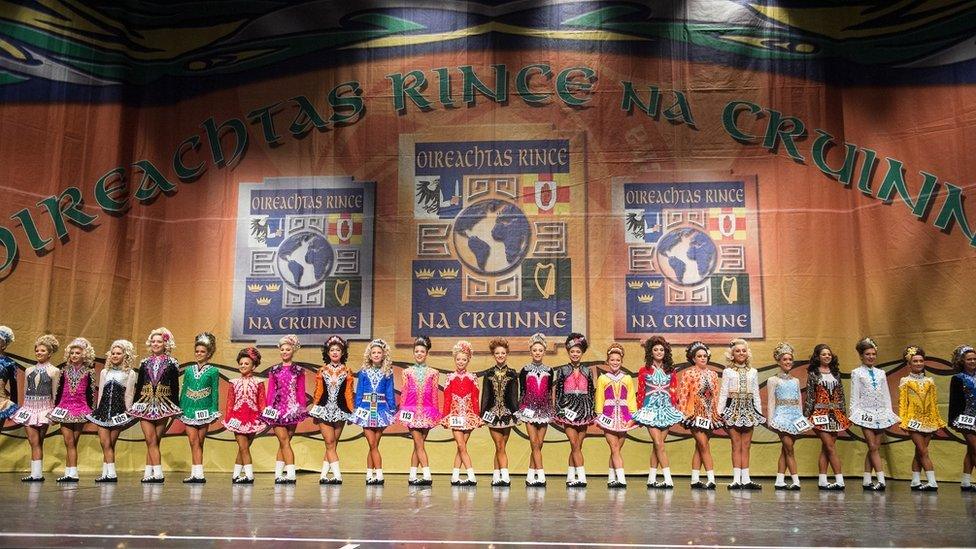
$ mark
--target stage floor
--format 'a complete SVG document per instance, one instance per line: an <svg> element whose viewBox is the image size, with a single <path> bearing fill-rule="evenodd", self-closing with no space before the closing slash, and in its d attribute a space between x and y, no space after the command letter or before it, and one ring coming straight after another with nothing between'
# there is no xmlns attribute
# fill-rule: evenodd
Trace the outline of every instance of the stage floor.
<svg viewBox="0 0 976 549"><path fill-rule="evenodd" d="M761 492L729 492L722 483L715 492L690 491L687 478L678 478L675 491L646 490L643 477L631 477L627 490L607 490L604 477L591 476L589 488L566 490L561 477L550 476L548 488L525 488L523 477L514 477L511 489L489 487L490 477L480 477L478 487L452 488L447 476L436 476L432 488L408 487L404 475L387 475L385 487L365 487L362 475L346 475L343 486L319 486L315 474L300 475L296 486L275 486L270 475L259 475L254 486L232 486L228 474L211 474L206 485L181 485L182 473L170 472L165 485L141 485L136 474L124 474L117 485L95 485L90 476L77 485L57 485L50 471L44 484L21 484L18 474L0 474L0 546L190 547L251 544L266 546L305 544L324 547L517 546L743 547L870 546L976 546L976 493L961 493L957 483L943 483L938 494L910 492L906 482L891 481L885 494L862 492L858 478L850 478L846 492L818 492L814 479L805 479L801 492L776 492L767 478Z"/></svg>

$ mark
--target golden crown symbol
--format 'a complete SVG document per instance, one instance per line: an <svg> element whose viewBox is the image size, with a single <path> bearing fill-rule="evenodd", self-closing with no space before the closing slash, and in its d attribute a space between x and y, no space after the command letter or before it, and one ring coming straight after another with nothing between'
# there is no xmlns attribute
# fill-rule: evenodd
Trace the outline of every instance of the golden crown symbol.
<svg viewBox="0 0 976 549"><path fill-rule="evenodd" d="M270 297L262 297L255 300L257 304L262 306L266 306L271 304L272 300Z"/></svg>
<svg viewBox="0 0 976 549"><path fill-rule="evenodd" d="M276 283L272 283L274 284L269 284L265 286L268 291L275 292L279 291L281 289L281 285Z"/></svg>
<svg viewBox="0 0 976 549"><path fill-rule="evenodd" d="M427 293L429 297L436 298L444 297L447 292L446 288L439 286L433 286L428 288L427 289Z"/></svg>
<svg viewBox="0 0 976 549"><path fill-rule="evenodd" d="M458 269L453 269L449 268L447 269L443 269L438 271L439 276L443 279L453 279L458 277L459 271Z"/></svg>
<svg viewBox="0 0 976 549"><path fill-rule="evenodd" d="M434 272L432 269L422 269L414 272L415 276L418 279L424 280L433 278Z"/></svg>
<svg viewBox="0 0 976 549"><path fill-rule="evenodd" d="M648 294L642 294L637 297L638 302L643 303L648 303L652 302L653 298L653 296Z"/></svg>
<svg viewBox="0 0 976 549"><path fill-rule="evenodd" d="M643 286L643 281L630 281L627 286L631 289L641 289Z"/></svg>
<svg viewBox="0 0 976 549"><path fill-rule="evenodd" d="M260 292L263 288L264 287L260 284L251 284L247 286L247 288L250 292Z"/></svg>
<svg viewBox="0 0 976 549"><path fill-rule="evenodd" d="M663 281L657 280L659 281L647 281L646 284L648 288L653 289L659 289L663 285Z"/></svg>

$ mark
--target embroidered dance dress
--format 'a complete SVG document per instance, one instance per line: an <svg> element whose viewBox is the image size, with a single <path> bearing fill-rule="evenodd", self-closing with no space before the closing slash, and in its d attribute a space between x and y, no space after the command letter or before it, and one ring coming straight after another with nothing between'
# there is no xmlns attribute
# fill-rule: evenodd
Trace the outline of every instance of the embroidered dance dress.
<svg viewBox="0 0 976 549"><path fill-rule="evenodd" d="M855 424L863 428L876 429L885 429L899 422L900 418L893 412L890 394L885 372L879 368L862 365L852 371L851 376L851 394L849 419Z"/></svg>
<svg viewBox="0 0 976 549"><path fill-rule="evenodd" d="M132 405L135 393L136 373L118 368L108 368L101 370L99 396L94 410L87 416L88 420L96 425L107 428L124 427L132 423L133 419L126 412Z"/></svg>
<svg viewBox="0 0 976 549"><path fill-rule="evenodd" d="M708 368L703 369L693 366L688 368L682 373L679 385L679 409L684 416L683 425L689 428L693 427L703 430L713 430L723 426L723 420L718 411L719 378L715 372ZM706 420L708 427L702 425Z"/></svg>
<svg viewBox="0 0 976 549"><path fill-rule="evenodd" d="M289 426L296 425L308 417L306 410L307 402L305 387L305 373L302 368L292 363L287 364L277 363L269 370L266 401L266 406L277 411L277 418L262 417L262 421L271 426Z"/></svg>
<svg viewBox="0 0 976 549"><path fill-rule="evenodd" d="M959 372L950 379L949 418L949 423L954 428L963 432L976 432L976 395L976 376L963 372ZM974 419L971 423L970 418Z"/></svg>
<svg viewBox="0 0 976 549"><path fill-rule="evenodd" d="M354 405L354 398L352 374L345 364L326 364L316 375L313 397L313 406L308 414L317 421L332 423L351 421Z"/></svg>
<svg viewBox="0 0 976 549"><path fill-rule="evenodd" d="M62 370L61 379L55 400L56 408L49 416L53 422L68 424L87 423L87 417L92 411L94 400L94 370L87 366L66 364ZM59 417L52 415L60 409L66 410L64 415Z"/></svg>
<svg viewBox="0 0 976 549"><path fill-rule="evenodd" d="M227 393L226 405L223 424L226 429L236 434L255 434L265 429L267 425L262 419L261 414L265 407L266 395L265 384L251 375L231 380Z"/></svg>
<svg viewBox="0 0 976 549"><path fill-rule="evenodd" d="M938 407L937 388L933 379L922 374L910 374L901 379L899 390L899 413L901 417L900 426L906 430L924 433L932 433L946 426L939 413Z"/></svg>
<svg viewBox="0 0 976 549"><path fill-rule="evenodd" d="M394 382L392 373L384 373L383 369L371 366L366 366L358 374L354 402L353 423L365 428L385 428L393 423L396 406Z"/></svg>
<svg viewBox="0 0 976 549"><path fill-rule="evenodd" d="M677 408L677 376L673 373L668 373L662 368L644 366L638 371L636 399L642 405L634 415L634 420L641 425L662 429L670 428L684 418Z"/></svg>
<svg viewBox="0 0 976 549"><path fill-rule="evenodd" d="M401 399L398 422L410 429L429 429L438 425L441 419L441 413L438 407L439 373L425 364L415 364L403 370L403 387L401 391ZM413 415L407 422L402 419L405 412Z"/></svg>
<svg viewBox="0 0 976 549"><path fill-rule="evenodd" d="M18 394L16 375L17 366L14 360L4 355L0 355L0 424L6 419L16 413L19 408L16 402Z"/></svg>
<svg viewBox="0 0 976 549"><path fill-rule="evenodd" d="M13 417L17 423L27 426L41 426L50 424L49 413L54 409L54 397L60 378L60 370L49 363L42 363L25 369L25 392L23 405Z"/></svg>
<svg viewBox="0 0 976 549"><path fill-rule="evenodd" d="M476 377L467 371L462 374L454 372L447 376L447 383L444 390L443 417L440 425L451 430L470 431L483 425L479 409L479 391L475 382Z"/></svg>
<svg viewBox="0 0 976 549"><path fill-rule="evenodd" d="M129 415L138 418L153 421L179 415L183 411L172 401L179 395L179 365L175 359L167 355L155 355L146 358L141 362L135 387L136 401L128 412Z"/></svg>
<svg viewBox="0 0 976 549"><path fill-rule="evenodd" d="M570 364L566 364L556 370L555 378L556 402L556 422L565 425L580 427L592 424L596 420L595 403L596 390L589 365L581 365L575 368Z"/></svg>
<svg viewBox="0 0 976 549"><path fill-rule="evenodd" d="M771 429L796 436L801 433L796 424L797 420L805 419L801 405L801 393L798 379L786 373L781 373L774 376L767 381L768 425Z"/></svg>
<svg viewBox="0 0 976 549"><path fill-rule="evenodd" d="M827 432L837 432L845 430L852 424L845 414L845 401L844 390L840 380L830 373L823 374L816 370L808 376L808 383L804 407L804 412L816 430ZM818 423L818 417L827 417L827 423Z"/></svg>
<svg viewBox="0 0 976 549"><path fill-rule="evenodd" d="M519 397L518 376L507 364L500 367L497 364L485 373L482 386L481 404L482 418L489 427L498 428L512 427L517 424L517 419L514 414L519 408Z"/></svg>
<svg viewBox="0 0 976 549"><path fill-rule="evenodd" d="M730 367L723 370L720 394L718 401L719 412L722 417L723 423L728 427L750 428L766 423L766 418L762 416L761 411L762 407L758 381L758 372L755 368L747 367Z"/></svg>
<svg viewBox="0 0 976 549"><path fill-rule="evenodd" d="M521 421L540 425L550 423L555 418L555 409L553 405L553 395L552 370L543 364L534 362L525 365L519 374L519 386L522 399L516 414L517 419Z"/></svg>
<svg viewBox="0 0 976 549"><path fill-rule="evenodd" d="M637 408L636 398L632 377L621 371L616 374L608 372L601 374L597 380L595 409L599 414L596 421L601 428L614 432L626 432L638 426L632 423L633 413Z"/></svg>
<svg viewBox="0 0 976 549"><path fill-rule="evenodd" d="M185 370L181 392L180 405L182 412L181 420L185 425L200 426L209 424L216 420L220 417L219 406L219 382L220 378L218 368L209 364L201 366L195 363Z"/></svg>

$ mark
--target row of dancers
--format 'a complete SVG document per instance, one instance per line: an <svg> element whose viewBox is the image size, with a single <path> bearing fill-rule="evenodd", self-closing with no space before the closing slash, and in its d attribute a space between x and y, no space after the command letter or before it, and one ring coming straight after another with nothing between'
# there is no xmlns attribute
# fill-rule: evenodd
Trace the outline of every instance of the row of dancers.
<svg viewBox="0 0 976 549"><path fill-rule="evenodd" d="M255 435L270 427L278 441L274 482L287 485L296 483L295 457L290 443L298 424L310 417L318 425L326 447L319 483L342 483L337 447L343 428L351 423L362 427L367 443L366 484L384 484L383 459L379 449L384 430L395 422L406 426L413 442L408 482L412 485L433 484L425 442L431 428L451 429L456 446L451 485L473 485L477 483L467 446L472 430L487 425L495 447L492 486L511 485L506 447L513 425L525 423L531 449L526 486L546 486L542 449L548 425L559 424L570 442L567 487L587 486L582 447L589 425L599 426L609 447L608 488L627 487L622 452L628 430L647 428L653 445L647 487L670 490L674 486L665 440L671 427L681 423L696 441L691 466L691 488L715 490L715 476L709 440L714 429L725 428L731 439L733 471L729 489L762 489L750 476L750 448L754 429L762 424L778 434L782 442L775 485L776 490L800 490L794 448L797 435L813 430L820 440L818 489L843 491L845 483L836 446L837 435L854 424L862 429L867 447L862 484L865 490L885 491L886 479L879 449L886 429L898 424L914 441L912 490L934 491L939 488L927 447L934 433L948 424L939 416L936 384L925 372L925 350L913 344L902 355L911 372L899 382L898 414L893 409L885 372L876 366L877 344L867 337L855 345L863 363L851 373L851 401L848 409L836 355L827 344L816 345L809 362L805 396L801 396L800 380L792 375L795 350L787 343L776 345L773 355L781 370L769 379L767 405L763 410L751 349L745 340L733 339L723 355L727 366L720 377L710 367L711 349L698 340L684 349L689 366L677 371L669 342L657 335L644 342L644 364L633 378L622 369L625 349L615 342L607 348L604 371L582 361L589 345L584 335L572 332L564 341L569 363L553 369L543 363L548 347L543 333L529 338L530 362L518 372L508 366L509 342L496 338L488 345L495 364L484 373L479 391L476 375L467 370L474 350L463 340L452 348L455 370L449 374L439 403L440 373L426 364L432 341L418 336L413 345L414 364L403 370L400 402L396 397L390 346L380 338L368 343L358 373L348 368L348 343L334 335L322 346L323 364L316 372L312 402L307 402L305 370L292 361L301 344L295 334L282 337L277 347L280 361L267 370L267 383L254 375L263 362L260 350L247 346L236 355L240 377L230 381L223 413L219 412L218 369L209 363L216 349L216 337L207 331L194 337L194 362L183 371L172 354L176 341L168 328L153 329L146 342L149 353L136 370L134 344L121 339L112 343L96 382L94 348L84 337L68 343L62 368L50 364L60 344L52 334L35 340L36 364L26 369L23 404L17 405L16 364L2 352L15 337L9 328L0 326L0 420L8 418L24 426L32 453L28 482L43 481L43 439L51 423L59 423L66 450L65 473L57 482L78 482L77 444L85 422L96 424L103 453L103 470L95 482L117 482L114 447L121 432L138 421L147 447L144 483L163 483L160 442L169 418L177 418L185 424L193 464L185 483L204 483L203 452L207 429L218 423L235 435L238 447L232 478L235 485L255 482L250 447ZM969 344L955 348L952 359L957 372L950 381L949 424L966 438L961 490L976 491L970 480L976 455L976 353Z"/></svg>

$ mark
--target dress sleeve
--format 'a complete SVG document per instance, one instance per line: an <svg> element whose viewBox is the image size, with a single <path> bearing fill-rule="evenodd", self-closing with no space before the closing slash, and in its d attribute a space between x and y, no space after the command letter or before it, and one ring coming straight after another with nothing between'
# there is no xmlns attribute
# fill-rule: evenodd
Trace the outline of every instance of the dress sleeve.
<svg viewBox="0 0 976 549"><path fill-rule="evenodd" d="M627 389L628 394L627 398L628 408L633 415L637 410L637 402L636 395L634 389L634 382L632 377L628 375L624 379L624 384Z"/></svg>
<svg viewBox="0 0 976 549"><path fill-rule="evenodd" d="M96 378L94 369L91 369L88 374L88 384L86 388L86 403L91 410L95 409L95 404Z"/></svg>
<svg viewBox="0 0 976 549"><path fill-rule="evenodd" d="M315 373L314 384L314 388L312 402L313 405L321 405L321 398L323 394L324 390L323 374L322 371L318 371Z"/></svg>
<svg viewBox="0 0 976 549"><path fill-rule="evenodd" d="M815 408L817 384L816 376L808 373L808 378L805 398L804 399L804 409L803 411L805 416L812 416Z"/></svg>
<svg viewBox="0 0 976 549"><path fill-rule="evenodd" d="M443 393L442 416L447 417L450 413L451 395L453 391L452 377L448 376L448 380L445 386Z"/></svg>
<svg viewBox="0 0 976 549"><path fill-rule="evenodd" d="M307 406L306 380L306 373L304 368L298 367L298 373L295 384L296 398L299 407L303 409Z"/></svg>
<svg viewBox="0 0 976 549"><path fill-rule="evenodd" d="M762 404L758 379L758 371L755 369L750 369L749 376L751 377L750 390L752 391L755 411L760 414L762 413Z"/></svg>
<svg viewBox="0 0 976 549"><path fill-rule="evenodd" d="M594 406L596 414L601 414L604 408L605 396L605 391L606 381L602 374L597 380L596 393L594 401Z"/></svg>
<svg viewBox="0 0 976 549"><path fill-rule="evenodd" d="M390 413L395 413L398 408L396 400L395 386L393 374L391 373L385 378L386 382L386 399Z"/></svg>
<svg viewBox="0 0 976 549"><path fill-rule="evenodd" d="M766 411L767 425L775 417L776 411L776 402L775 391L780 379L775 375L768 379L766 384L767 398L767 406Z"/></svg>
<svg viewBox="0 0 976 549"><path fill-rule="evenodd" d="M718 409L718 402L714 399L712 399L711 407L711 411L714 416L720 416ZM717 374L713 371L709 369L709 374L712 378L713 382L713 386L717 386L720 381ZM724 400L723 402L723 409L724 407Z"/></svg>
<svg viewBox="0 0 976 549"><path fill-rule="evenodd" d="M174 371L170 378L170 384L171 395L179 395L179 373L180 375L179 365L174 359L170 358L170 365Z"/></svg>
<svg viewBox="0 0 976 549"><path fill-rule="evenodd" d="M517 374L513 371L511 374L511 379L506 388L506 394L505 396L506 406L510 411L514 412L519 410L520 395L521 393Z"/></svg>
<svg viewBox="0 0 976 549"><path fill-rule="evenodd" d="M135 400L136 394L137 394L135 390L137 380L139 376L136 372L130 370L129 374L126 381L126 391L124 396L127 410L131 408Z"/></svg>
<svg viewBox="0 0 976 549"><path fill-rule="evenodd" d="M229 382L226 394L225 408L224 415L225 419L229 418L234 407L235 401L235 391L233 382Z"/></svg>
<svg viewBox="0 0 976 549"><path fill-rule="evenodd" d="M478 402L480 402L479 395L479 390L474 380L468 377L468 383L470 384L471 392L471 399L473 411L474 415L480 417L482 413L482 409Z"/></svg>
<svg viewBox="0 0 976 549"><path fill-rule="evenodd" d="M643 403L646 395L646 389L645 380L646 370L643 366L637 373L637 385L635 398L637 402Z"/></svg>
<svg viewBox="0 0 976 549"><path fill-rule="evenodd" d="M910 420L907 416L909 412L908 390L906 380L907 379L903 377L899 385L899 409L898 413L901 417L902 420L900 425L902 428L906 428Z"/></svg>
<svg viewBox="0 0 976 549"><path fill-rule="evenodd" d="M54 396L54 400L55 406L60 406L60 403L63 396L63 384L57 383L56 379L52 375L52 380ZM59 370L60 374L60 368Z"/></svg>
<svg viewBox="0 0 976 549"><path fill-rule="evenodd" d="M725 411L726 401L729 397L729 384L736 382L730 380L733 372L737 377L738 373L733 371L731 368L725 368L721 378L719 396L716 403L718 414L720 415Z"/></svg>
<svg viewBox="0 0 976 549"><path fill-rule="evenodd" d="M355 378L350 371L346 377L345 383L344 396L348 409L351 411L355 409L354 400L355 400L354 389Z"/></svg>
<svg viewBox="0 0 976 549"><path fill-rule="evenodd" d="M853 415L856 410L860 409L860 384L858 380L859 377L857 368L851 373L851 392L850 405L848 409L849 415Z"/></svg>
<svg viewBox="0 0 976 549"><path fill-rule="evenodd" d="M679 410L686 418L690 416L693 408L691 402L691 388L690 375L687 370L682 373L678 390Z"/></svg>
<svg viewBox="0 0 976 549"><path fill-rule="evenodd" d="M95 398L95 408L100 404L104 391L106 373L106 369L104 367L99 374L97 384L97 394Z"/></svg>
<svg viewBox="0 0 976 549"><path fill-rule="evenodd" d="M523 366L523 368L518 374L517 376L519 392L523 399L526 393L527 377L527 371Z"/></svg>
<svg viewBox="0 0 976 549"><path fill-rule="evenodd" d="M17 373L18 369L16 364L12 364L10 370L9 384L10 390L10 397L11 401L15 404L19 404L18 398L19 398L17 378Z"/></svg>
<svg viewBox="0 0 976 549"><path fill-rule="evenodd" d="M274 402L277 389L277 382L273 366L268 372L267 385L266 398L266 402Z"/></svg>
<svg viewBox="0 0 976 549"><path fill-rule="evenodd" d="M257 399L257 403L258 413L261 413L267 405L267 399L266 395L267 393L264 386L264 382L258 382Z"/></svg>
<svg viewBox="0 0 976 549"><path fill-rule="evenodd" d="M355 391L354 395L353 408L354 410L361 407L363 397L364 385L364 371L360 371L357 375Z"/></svg>
<svg viewBox="0 0 976 549"><path fill-rule="evenodd" d="M890 388L888 384L888 380L886 374L883 379L884 383L884 388L882 396L886 411L892 411L892 403L891 399Z"/></svg>
<svg viewBox="0 0 976 549"><path fill-rule="evenodd" d="M145 363L141 363L137 371L137 378L133 389L133 393L134 399L138 397L142 393L142 389L145 383Z"/></svg>
<svg viewBox="0 0 976 549"><path fill-rule="evenodd" d="M845 392L844 387L839 375L835 389L835 394L838 402L837 403L840 409L843 410L847 409L846 402Z"/></svg>
<svg viewBox="0 0 976 549"><path fill-rule="evenodd" d="M678 399L678 384L677 375L673 370L669 375L669 381L668 390L672 405L677 408L679 404Z"/></svg>
<svg viewBox="0 0 976 549"><path fill-rule="evenodd" d="M963 391L962 382L957 373L950 380L948 416L949 423L953 424L960 414L963 412L965 403L965 396Z"/></svg>
<svg viewBox="0 0 976 549"><path fill-rule="evenodd" d="M489 378L489 372L482 376L482 390L480 402L480 410L486 410L491 408L494 400L493 386Z"/></svg>
<svg viewBox="0 0 976 549"><path fill-rule="evenodd" d="M946 425L939 412L938 405L938 389L934 379L929 378L929 383L931 384L932 388L928 395L928 407L938 427L945 427Z"/></svg>
<svg viewBox="0 0 976 549"><path fill-rule="evenodd" d="M554 407L560 408L564 393L564 382L562 378L562 369L560 368L554 370L553 375Z"/></svg>

